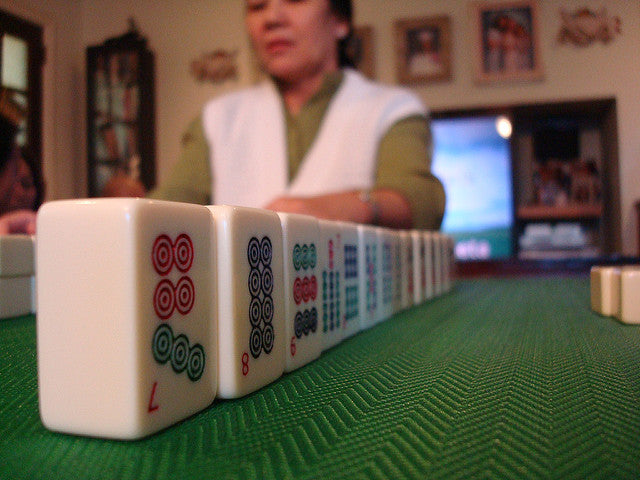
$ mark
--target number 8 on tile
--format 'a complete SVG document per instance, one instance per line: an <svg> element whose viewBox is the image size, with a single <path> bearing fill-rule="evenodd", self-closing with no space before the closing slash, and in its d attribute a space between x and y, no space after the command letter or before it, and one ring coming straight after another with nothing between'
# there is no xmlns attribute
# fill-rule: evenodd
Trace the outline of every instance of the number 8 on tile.
<svg viewBox="0 0 640 480"><path fill-rule="evenodd" d="M221 206L209 206L216 230L217 246L216 265L219 278L224 280L218 283L218 308L219 330L218 355L219 362L218 377L218 396L222 398L237 398L254 391L274 381L283 374L286 343L284 328L282 230L278 216L273 212L243 207Z"/></svg>

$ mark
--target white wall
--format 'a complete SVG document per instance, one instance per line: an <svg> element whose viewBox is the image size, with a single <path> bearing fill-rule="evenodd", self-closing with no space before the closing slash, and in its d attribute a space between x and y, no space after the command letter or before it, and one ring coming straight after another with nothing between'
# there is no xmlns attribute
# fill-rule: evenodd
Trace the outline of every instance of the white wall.
<svg viewBox="0 0 640 480"><path fill-rule="evenodd" d="M128 17L134 17L142 34L147 38L156 60L156 148L159 179L165 178L179 151L181 132L207 99L224 91L250 83L253 77L249 48L243 29L244 2L240 0L140 0L133 2L117 0L0 0L0 5L45 25L54 56L48 55L45 95L45 160L50 199L85 194L86 166L84 118L84 48L125 32ZM640 196L640 134L638 124L640 114L640 70L637 61L640 44L640 2L623 0L540 0L540 33L545 74L543 81L481 85L474 81L475 42L469 11L470 0L354 0L356 23L374 27L377 75L382 81L395 82L394 38L393 23L396 19L445 14L451 16L453 48L453 80L415 88L432 109L454 109L564 100L578 100L596 97L613 97L617 98L624 254L636 253L637 228L633 204ZM597 10L603 7L622 19L622 34L608 45L598 44L585 48L557 44L556 38L560 25L559 8L576 9L584 6ZM196 82L189 74L189 62L201 54L218 48L239 49L239 80L216 86Z"/></svg>
<svg viewBox="0 0 640 480"><path fill-rule="evenodd" d="M621 204L623 249L625 254L635 254L637 250L637 225L633 205L640 197L640 67L637 59L640 46L640 2L623 0L541 0L539 24L545 76L542 81L523 83L506 83L482 86L474 81L476 44L470 12L470 1L425 0L360 0L357 4L357 23L372 25L377 33L378 78L390 82L395 81L393 20L401 18L446 14L451 17L453 48L453 80L445 83L436 83L416 89L432 109L453 109L567 100L579 100L600 97L615 97L617 101L619 139ZM561 23L559 12L561 7L571 11L583 7L600 10L604 5L610 14L619 16L622 21L622 35L607 45L600 43L584 48L558 43L557 36Z"/></svg>
<svg viewBox="0 0 640 480"><path fill-rule="evenodd" d="M133 3L120 0L84 0L85 6L82 18L83 38L86 45L100 44L107 38L123 34L128 28L127 18L133 17L141 34L148 39L148 47L154 52L156 71L156 146L157 168L160 181L166 177L171 166L179 154L181 134L189 121L195 117L206 100L224 91L247 83L239 79L248 78L249 50L243 28L244 0L139 0ZM190 62L204 53L219 48L239 51L239 62L242 66L237 84L229 82L221 86L197 82L189 73Z"/></svg>

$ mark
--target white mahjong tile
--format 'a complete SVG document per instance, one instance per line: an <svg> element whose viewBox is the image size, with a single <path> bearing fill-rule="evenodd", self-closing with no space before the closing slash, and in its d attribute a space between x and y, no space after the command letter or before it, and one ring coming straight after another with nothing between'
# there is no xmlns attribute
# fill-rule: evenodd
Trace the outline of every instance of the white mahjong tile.
<svg viewBox="0 0 640 480"><path fill-rule="evenodd" d="M360 315L360 301L362 293L360 278L361 275L359 265L359 242L358 227L356 224L347 222L339 222L341 233L343 249L344 273L343 287L344 295L343 321L342 324L344 332L343 338L347 338L356 334L361 330Z"/></svg>
<svg viewBox="0 0 640 480"><path fill-rule="evenodd" d="M285 355L285 371L290 372L318 358L322 351L323 343L322 320L322 285L321 274L323 262L320 251L320 227L316 218L304 215L284 213L278 213L281 222L283 239L284 278L283 284L285 305L285 335L289 342Z"/></svg>
<svg viewBox="0 0 640 480"><path fill-rule="evenodd" d="M320 234L320 240L318 244L319 260L321 264L320 280L322 296L321 314L319 326L323 337L323 351L340 343L343 339L345 327L345 255L343 237L343 228L339 222L324 220L319 220Z"/></svg>
<svg viewBox="0 0 640 480"><path fill-rule="evenodd" d="M367 329L376 324L379 318L380 304L379 306L381 277L380 276L380 267L381 263L377 231L376 227L365 225L358 225L358 273L360 281L360 291L359 314L361 330Z"/></svg>
<svg viewBox="0 0 640 480"><path fill-rule="evenodd" d="M413 244L411 234L409 231L400 231L401 258L402 280L401 305L403 309L407 309L414 305L414 274L413 251Z"/></svg>
<svg viewBox="0 0 640 480"><path fill-rule="evenodd" d="M394 312L394 272L393 268L394 262L394 237L393 232L389 229L380 227L375 230L378 237L379 266L378 273L379 284L378 311L376 322L377 323L390 319Z"/></svg>
<svg viewBox="0 0 640 480"><path fill-rule="evenodd" d="M443 292L443 246L443 235L439 232L432 232L432 244L433 274L434 296L440 296Z"/></svg>
<svg viewBox="0 0 640 480"><path fill-rule="evenodd" d="M621 273L619 267L607 266L593 266L590 272L590 284L591 308L596 312L602 315L609 316L618 316L620 312L620 277Z"/></svg>
<svg viewBox="0 0 640 480"><path fill-rule="evenodd" d="M0 235L0 277L17 276L29 276L34 274L35 270L35 263L34 236L13 234L11 235Z"/></svg>
<svg viewBox="0 0 640 480"><path fill-rule="evenodd" d="M453 237L445 234L443 244L443 293L450 292L453 286L453 280L454 264L455 260L454 255L454 251L455 245Z"/></svg>
<svg viewBox="0 0 640 480"><path fill-rule="evenodd" d="M41 418L45 426L52 430L85 435L124 439L139 438L171 425L207 407L215 398L217 379L215 270L212 264L215 241L210 212L204 206L139 199L98 199L51 202L41 207L37 219L37 301L38 373Z"/></svg>
<svg viewBox="0 0 640 480"><path fill-rule="evenodd" d="M619 276L620 297L619 318L622 322L632 324L640 324L640 266L625 266L619 271L620 277Z"/></svg>
<svg viewBox="0 0 640 480"><path fill-rule="evenodd" d="M0 277L0 319L14 317L24 315L31 313L32 288L31 281L32 277L26 276L20 276L16 277Z"/></svg>
<svg viewBox="0 0 640 480"><path fill-rule="evenodd" d="M402 257L403 254L402 249L400 230L391 230L392 254L392 266L393 288L393 313L395 314L403 309L403 298L402 300L403 281L402 272L403 274Z"/></svg>
<svg viewBox="0 0 640 480"><path fill-rule="evenodd" d="M422 232L417 230L413 230L410 232L413 249L413 279L414 305L421 304L425 299L424 293L426 289L427 282L426 263L426 255L425 244Z"/></svg>
<svg viewBox="0 0 640 480"><path fill-rule="evenodd" d="M423 298L426 300L433 298L435 293L434 282L434 270L433 266L434 250L434 233L427 231L422 231L425 251L424 259L425 265L424 267L425 271L425 282L423 292Z"/></svg>
<svg viewBox="0 0 640 480"><path fill-rule="evenodd" d="M282 230L279 217L275 212L251 208L227 206L209 206L215 224L218 244L216 260L218 275L218 318L219 332L218 355L219 360L218 385L218 396L222 398L237 398L257 390L279 378L283 374L285 363L285 350L289 345L285 331L284 285Z"/></svg>
<svg viewBox="0 0 640 480"><path fill-rule="evenodd" d="M37 311L37 297L36 280L36 276L34 275L30 277L31 293L31 305L30 312L32 313L36 313Z"/></svg>

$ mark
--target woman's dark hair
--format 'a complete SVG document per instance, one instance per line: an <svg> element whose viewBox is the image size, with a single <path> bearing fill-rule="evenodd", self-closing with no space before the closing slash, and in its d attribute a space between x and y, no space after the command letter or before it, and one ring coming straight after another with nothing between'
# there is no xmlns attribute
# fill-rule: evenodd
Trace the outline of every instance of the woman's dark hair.
<svg viewBox="0 0 640 480"><path fill-rule="evenodd" d="M17 126L3 115L0 114L0 172L2 171L7 163L13 149L16 135L18 130Z"/></svg>
<svg viewBox="0 0 640 480"><path fill-rule="evenodd" d="M27 149L23 148L21 150L22 158L29 168L34 186L36 191L36 195L34 202L33 209L37 210L44 201L45 190L45 186L40 166L36 162L35 156L30 153Z"/></svg>
<svg viewBox="0 0 640 480"><path fill-rule="evenodd" d="M355 61L352 57L350 46L353 38L353 25L352 21L353 13L351 0L330 0L330 6L333 13L339 18L347 22L349 27L348 33L346 37L338 41L338 55L339 65L342 67L355 67Z"/></svg>
<svg viewBox="0 0 640 480"><path fill-rule="evenodd" d="M18 131L18 126L0 113L0 175L5 174L5 170L9 164L13 152L16 147L15 138ZM41 170L37 164L33 155L25 148L20 148L20 156L29 168L33 183L36 190L36 197L32 209L37 210L44 200L44 182L42 176Z"/></svg>

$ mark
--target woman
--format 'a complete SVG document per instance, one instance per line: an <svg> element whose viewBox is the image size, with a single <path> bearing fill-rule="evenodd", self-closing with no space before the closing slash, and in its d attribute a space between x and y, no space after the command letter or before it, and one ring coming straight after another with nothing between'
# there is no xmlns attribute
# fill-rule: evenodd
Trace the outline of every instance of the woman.
<svg viewBox="0 0 640 480"><path fill-rule="evenodd" d="M344 53L352 31L351 1L325 0L246 0L246 26L257 57L270 80L258 86L213 100L206 105L200 118L193 123L185 136L183 153L168 182L153 192L152 197L184 201L237 204L313 215L317 217L397 227L438 228L444 211L444 193L441 183L429 173L430 135L424 107L415 96L404 90L381 86L368 81L350 68Z"/></svg>

